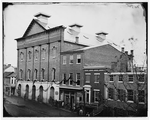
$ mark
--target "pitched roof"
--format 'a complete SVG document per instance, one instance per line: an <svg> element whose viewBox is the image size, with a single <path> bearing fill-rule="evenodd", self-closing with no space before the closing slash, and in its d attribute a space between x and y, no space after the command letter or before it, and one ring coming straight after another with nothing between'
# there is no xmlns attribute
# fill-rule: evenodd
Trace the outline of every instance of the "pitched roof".
<svg viewBox="0 0 150 120"><path fill-rule="evenodd" d="M49 18L50 16L50 15L43 13L40 12L36 14L33 16L37 17L41 15Z"/></svg>
<svg viewBox="0 0 150 120"><path fill-rule="evenodd" d="M13 72L13 73L7 76L8 77L16 77L17 75L17 74Z"/></svg>
<svg viewBox="0 0 150 120"><path fill-rule="evenodd" d="M6 78L11 74L14 72L4 72L3 75L4 78Z"/></svg>

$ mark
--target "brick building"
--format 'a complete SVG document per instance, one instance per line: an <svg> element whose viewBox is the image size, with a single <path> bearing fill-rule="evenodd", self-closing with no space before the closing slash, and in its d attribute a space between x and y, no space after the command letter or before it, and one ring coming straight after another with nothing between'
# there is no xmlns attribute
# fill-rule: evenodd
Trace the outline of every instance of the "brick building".
<svg viewBox="0 0 150 120"><path fill-rule="evenodd" d="M103 96L104 95L103 86L104 78L104 74L105 68L110 68L111 66L111 62L117 61L116 60L116 58L120 56L121 52L109 44L101 44L103 45L99 45L90 47L85 47L80 49L76 49L67 51L61 52L61 59L62 57L61 66L61 71L62 81L64 78L69 81L64 82L63 80L61 85L60 83L60 99L64 101L65 101L66 104L70 104L71 107L73 103L83 103L85 100L86 104L89 104L96 103L97 105L97 95L96 91L101 91ZM94 81L94 73L97 77L97 81ZM87 79L87 73L89 77L91 74L91 77ZM93 97L94 98L94 93L96 96L94 101ZM84 96L84 90L85 92L85 99ZM69 80L67 79L70 78Z"/></svg>
<svg viewBox="0 0 150 120"><path fill-rule="evenodd" d="M27 29L22 37L16 39L17 43L18 60L18 68L17 77L18 81L17 88L17 94L28 99L38 100L42 102L48 102L50 98L52 98L56 100L59 100L59 81L61 81L62 77L61 75L60 77L60 70L61 66L60 61L62 61L61 58L60 54L61 52L70 50L75 49L79 49L85 47L89 46L88 45L83 43L90 43L90 45L97 44L101 44L101 38L97 38L97 36L93 36L82 34L80 31L81 25L75 24L68 26L70 27L65 27L61 25L59 26L49 26L48 19L49 21L50 16L42 13L39 13L34 16L35 18L32 20Z"/></svg>
<svg viewBox="0 0 150 120"><path fill-rule="evenodd" d="M146 111L143 111L147 109L147 76L146 72L142 71L141 72L133 70L133 52L131 49L131 53L129 56L127 52L123 53L124 57L126 56L125 60L120 57L115 68L114 66L110 69L112 69L112 71L108 73L105 73L105 84L104 89L105 93L104 94L105 104L111 108L112 110L110 112L112 116L121 116L146 115ZM117 66L122 65L123 69Z"/></svg>

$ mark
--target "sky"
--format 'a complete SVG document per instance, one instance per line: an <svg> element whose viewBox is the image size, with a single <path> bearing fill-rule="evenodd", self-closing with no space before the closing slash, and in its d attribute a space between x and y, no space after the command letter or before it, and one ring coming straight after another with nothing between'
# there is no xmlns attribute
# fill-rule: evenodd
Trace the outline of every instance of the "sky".
<svg viewBox="0 0 150 120"><path fill-rule="evenodd" d="M63 24L61 25L67 26L76 23L83 25L81 31L93 35L100 31L104 31L108 33L107 38L115 43L120 46L124 46L126 51L134 50L134 54L135 58L134 61L135 63L144 66L146 57L145 55L146 45L146 25L144 13L145 12L143 8L140 4L115 3L66 3L54 4L50 3L44 4L38 4L34 3L30 4L17 4L9 6L4 10L4 36L5 34L4 41L4 64L11 64L17 68L17 42L14 40L17 38L22 37L28 26L32 20L34 15L39 12L45 13L51 16L49 19L50 24L58 25ZM133 39L128 40L132 37Z"/></svg>

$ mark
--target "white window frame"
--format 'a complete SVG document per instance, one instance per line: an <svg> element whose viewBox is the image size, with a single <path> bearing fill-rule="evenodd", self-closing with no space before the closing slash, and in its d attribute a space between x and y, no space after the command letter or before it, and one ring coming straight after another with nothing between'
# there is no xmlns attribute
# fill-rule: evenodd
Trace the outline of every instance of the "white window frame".
<svg viewBox="0 0 150 120"><path fill-rule="evenodd" d="M94 103L98 103L98 101L95 101L96 96L96 92L100 92L100 90L98 89L94 89ZM98 97L97 96L97 98L98 98Z"/></svg>
<svg viewBox="0 0 150 120"><path fill-rule="evenodd" d="M118 82L122 83L123 81L124 76L121 74L120 73ZM120 76L122 76L122 81L120 81Z"/></svg>
<svg viewBox="0 0 150 120"><path fill-rule="evenodd" d="M86 75L90 76L91 79L91 73L85 73L85 83L90 83L90 81L86 81Z"/></svg>
<svg viewBox="0 0 150 120"><path fill-rule="evenodd" d="M69 58L69 64L74 64L70 62L72 61L70 60L75 61L73 59L73 55L70 55Z"/></svg>
<svg viewBox="0 0 150 120"><path fill-rule="evenodd" d="M134 103L134 91L132 89L128 89L127 92L127 102L132 103ZM128 90L132 90L133 92L133 102L132 100L128 100Z"/></svg>
<svg viewBox="0 0 150 120"><path fill-rule="evenodd" d="M114 82L114 81L114 75L109 75L109 83L110 82ZM110 76L112 76L113 77L113 81L110 81L111 77Z"/></svg>
<svg viewBox="0 0 150 120"><path fill-rule="evenodd" d="M94 73L94 83L99 83L100 81L101 80L97 81L99 82L95 81L95 75L99 75L100 78L100 73Z"/></svg>
<svg viewBox="0 0 150 120"><path fill-rule="evenodd" d="M63 57L63 65L64 65L68 62L66 61L67 59L66 58L68 57L64 56ZM64 61L65 61L65 62L64 63Z"/></svg>
<svg viewBox="0 0 150 120"><path fill-rule="evenodd" d="M131 75L129 75L128 76L128 83L133 83L134 81L134 75L132 75L133 76L133 81L129 81L129 77L130 78L129 76L131 76Z"/></svg>
<svg viewBox="0 0 150 120"><path fill-rule="evenodd" d="M79 54L78 53L77 58L76 64L81 64L81 54ZM80 63L78 63L78 59L80 59Z"/></svg>
<svg viewBox="0 0 150 120"><path fill-rule="evenodd" d="M79 80L80 81L80 85L81 83L81 73L77 73L76 76L76 82ZM77 78L77 74L80 74L80 79L78 79ZM76 85L77 86L81 86L79 85L77 85L77 82Z"/></svg>

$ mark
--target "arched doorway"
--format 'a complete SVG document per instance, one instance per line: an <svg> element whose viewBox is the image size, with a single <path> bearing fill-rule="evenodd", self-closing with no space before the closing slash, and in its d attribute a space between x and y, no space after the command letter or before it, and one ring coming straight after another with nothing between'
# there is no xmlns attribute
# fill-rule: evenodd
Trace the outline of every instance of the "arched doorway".
<svg viewBox="0 0 150 120"><path fill-rule="evenodd" d="M28 99L29 95L29 85L26 85L26 89L25 98Z"/></svg>
<svg viewBox="0 0 150 120"><path fill-rule="evenodd" d="M54 103L54 87L51 87L50 90L50 94L49 103L53 105Z"/></svg>
<svg viewBox="0 0 150 120"><path fill-rule="evenodd" d="M54 87L51 87L50 90L50 96L54 101Z"/></svg>
<svg viewBox="0 0 150 120"><path fill-rule="evenodd" d="M35 100L36 96L36 87L37 86L33 85L32 90L32 100Z"/></svg>
<svg viewBox="0 0 150 120"><path fill-rule="evenodd" d="M21 84L19 84L18 86L18 90L17 93L18 91L18 96L22 97L21 96Z"/></svg>
<svg viewBox="0 0 150 120"><path fill-rule="evenodd" d="M40 86L39 91L39 99L38 97L39 102L43 102L43 86Z"/></svg>

